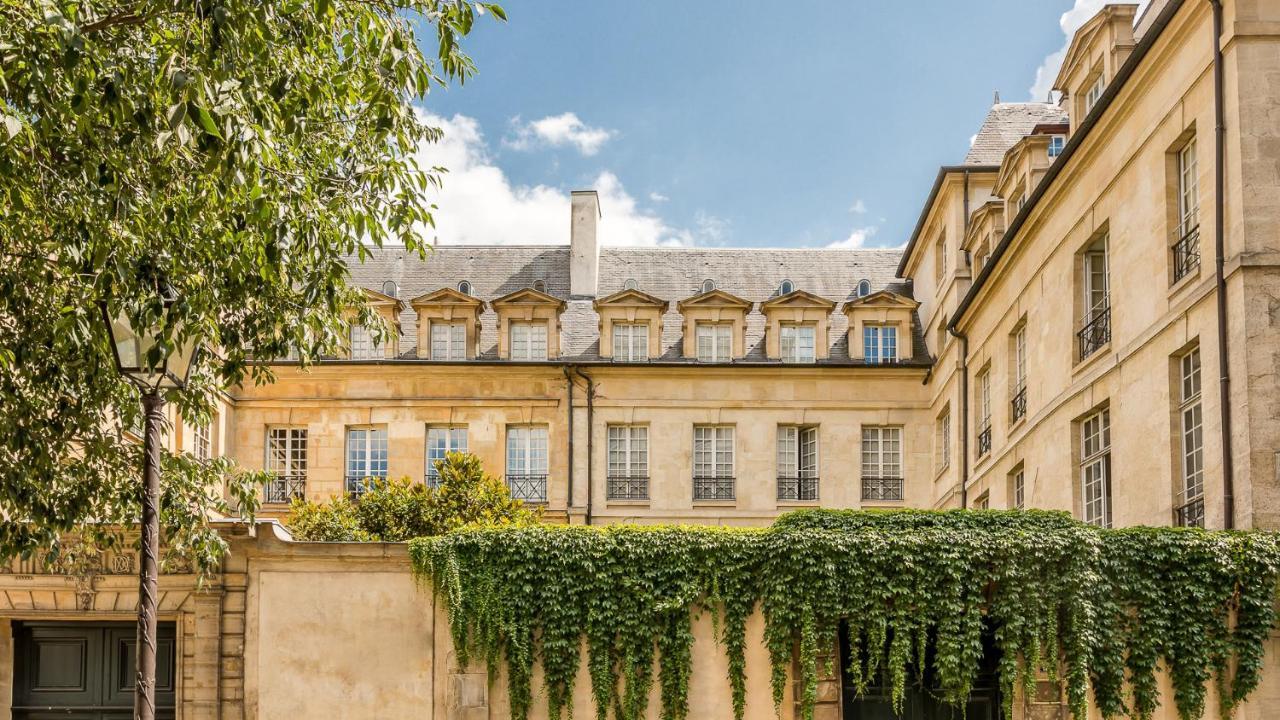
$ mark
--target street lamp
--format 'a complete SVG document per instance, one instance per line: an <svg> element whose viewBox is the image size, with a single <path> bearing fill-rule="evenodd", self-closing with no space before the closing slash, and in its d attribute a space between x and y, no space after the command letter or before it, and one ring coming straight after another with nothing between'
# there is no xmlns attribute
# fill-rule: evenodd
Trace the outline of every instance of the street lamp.
<svg viewBox="0 0 1280 720"><path fill-rule="evenodd" d="M109 333L117 371L141 390L145 419L143 481L140 550L140 578L136 646L136 668L134 702L134 720L155 720L155 699L159 522L160 466L160 429L163 418L164 399L161 391L184 388L198 349L198 338L181 339L176 346L165 345L152 328L137 328L123 311L113 319L104 301L101 305L103 318ZM176 299L167 292L162 302L167 317Z"/></svg>

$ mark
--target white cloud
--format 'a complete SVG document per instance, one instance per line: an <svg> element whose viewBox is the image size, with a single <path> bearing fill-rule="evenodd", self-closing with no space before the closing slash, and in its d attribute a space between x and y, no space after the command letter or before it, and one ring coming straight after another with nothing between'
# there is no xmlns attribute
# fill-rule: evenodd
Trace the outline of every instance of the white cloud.
<svg viewBox="0 0 1280 720"><path fill-rule="evenodd" d="M856 249L866 247L866 243L876 234L878 228L874 226L855 228L846 239L830 243L825 247L839 249Z"/></svg>
<svg viewBox="0 0 1280 720"><path fill-rule="evenodd" d="M1047 56L1037 70L1035 81L1029 90L1030 100L1042 102L1047 99L1075 32L1102 9L1107 4L1107 0L1074 0L1074 6L1060 17L1059 24L1065 36L1064 44L1061 48ZM1139 0L1138 17L1150 0Z"/></svg>
<svg viewBox="0 0 1280 720"><path fill-rule="evenodd" d="M867 208L863 199L858 198L849 209L849 212L857 214L864 214L867 212Z"/></svg>
<svg viewBox="0 0 1280 720"><path fill-rule="evenodd" d="M663 203L668 201L669 197L657 191L652 191L654 192L650 192L648 196L651 201L655 203Z"/></svg>
<svg viewBox="0 0 1280 720"><path fill-rule="evenodd" d="M436 228L426 233L442 244L566 244L569 238L570 197L567 189L545 185L522 185L511 181L493 159L478 121L462 114L447 118L424 114L424 121L445 131L439 143L424 145L416 154L422 167L442 166L449 170L442 177L442 188L434 192ZM672 227L660 216L641 210L615 174L602 169L590 184L599 194L603 216L598 227L602 244L616 246L688 245L720 241L727 228L727 222L699 214L692 229Z"/></svg>
<svg viewBox="0 0 1280 720"><path fill-rule="evenodd" d="M529 150L541 146L559 147L568 145L575 147L584 156L594 156L613 135L613 131L590 126L581 121L575 113L567 112L560 115L546 117L525 123L518 117L512 119L513 136L504 139L503 144L515 150Z"/></svg>

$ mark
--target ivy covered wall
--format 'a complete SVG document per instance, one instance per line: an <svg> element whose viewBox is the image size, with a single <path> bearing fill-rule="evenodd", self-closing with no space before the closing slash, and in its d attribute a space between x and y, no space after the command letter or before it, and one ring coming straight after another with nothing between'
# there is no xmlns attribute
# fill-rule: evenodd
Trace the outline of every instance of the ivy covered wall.
<svg viewBox="0 0 1280 720"><path fill-rule="evenodd" d="M1030 689L1039 670L1063 679L1072 711L1081 719L1091 698L1106 717L1149 718L1161 701L1173 702L1182 718L1202 717L1208 683L1217 682L1224 714L1241 701L1260 683L1264 642L1274 627L1280 535L1171 528L1101 530L1052 512L803 511L783 516L770 528L565 526L467 530L411 542L414 570L444 598L458 661L483 660L494 674L505 664L512 718L524 719L533 700L533 665L542 664L549 717L562 717L571 699L584 639L596 718L643 718L653 684L658 684L663 718L686 718L695 614L711 613L727 658L735 715L742 718L745 690L745 624L755 610L764 613L774 701L781 704L793 659L798 657L801 710L810 716L816 695L820 649L834 647L841 621L864 651L847 668L856 687L882 673L900 703L913 666L922 667L928 654L936 692L953 704L967 699L981 658L984 626L993 628L1005 701L1011 704L1015 687ZM1169 672L1174 696L1161 699L1157 690L1157 669Z"/></svg>

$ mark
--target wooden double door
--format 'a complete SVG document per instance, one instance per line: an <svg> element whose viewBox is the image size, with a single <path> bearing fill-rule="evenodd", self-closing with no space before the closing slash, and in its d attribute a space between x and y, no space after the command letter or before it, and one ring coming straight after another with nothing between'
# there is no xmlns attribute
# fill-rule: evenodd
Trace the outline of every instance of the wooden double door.
<svg viewBox="0 0 1280 720"><path fill-rule="evenodd" d="M132 716L135 667L136 627L131 623L19 622L14 624L14 649L13 720L129 720ZM173 623L160 623L157 641L157 717L161 720L174 718L175 702L175 629Z"/></svg>

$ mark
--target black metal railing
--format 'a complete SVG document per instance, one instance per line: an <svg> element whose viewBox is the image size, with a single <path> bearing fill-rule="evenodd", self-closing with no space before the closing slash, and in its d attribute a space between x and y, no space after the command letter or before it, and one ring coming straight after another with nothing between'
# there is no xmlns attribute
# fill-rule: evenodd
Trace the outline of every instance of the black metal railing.
<svg viewBox="0 0 1280 720"><path fill-rule="evenodd" d="M1014 395L1011 399L1011 410L1012 422L1016 422L1026 416L1027 408L1027 390L1025 386L1016 391Z"/></svg>
<svg viewBox="0 0 1280 720"><path fill-rule="evenodd" d="M305 499L305 490L306 480L305 476L278 476L264 485L264 504L289 504L295 499Z"/></svg>
<svg viewBox="0 0 1280 720"><path fill-rule="evenodd" d="M370 476L346 476L345 481L345 488L347 496L352 499L359 499L362 495L380 485L385 483L386 477Z"/></svg>
<svg viewBox="0 0 1280 720"><path fill-rule="evenodd" d="M1082 361L1110 342L1111 337L1110 316L1110 309L1107 305L1093 311L1090 318L1077 334L1079 345L1079 356Z"/></svg>
<svg viewBox="0 0 1280 720"><path fill-rule="evenodd" d="M1175 283L1200 268L1200 235L1198 225L1184 231L1179 230L1180 237L1175 241L1171 248L1173 267L1173 279Z"/></svg>
<svg viewBox="0 0 1280 720"><path fill-rule="evenodd" d="M818 497L819 478L811 475L803 475L801 476L778 476L777 481L777 499L792 501L815 501Z"/></svg>
<svg viewBox="0 0 1280 720"><path fill-rule="evenodd" d="M638 476L631 476L609 475L607 479L607 500L649 500L649 479L648 475Z"/></svg>
<svg viewBox="0 0 1280 720"><path fill-rule="evenodd" d="M977 453L978 457L983 457L991 451L992 447L992 430L989 419L982 422L978 431L977 438Z"/></svg>
<svg viewBox="0 0 1280 720"><path fill-rule="evenodd" d="M1204 500L1203 496L1193 499L1175 508L1175 521L1178 526L1185 527L1204 527L1205 515Z"/></svg>
<svg viewBox="0 0 1280 720"><path fill-rule="evenodd" d="M862 501L903 501L904 480L900 477L862 477Z"/></svg>
<svg viewBox="0 0 1280 720"><path fill-rule="evenodd" d="M694 484L694 500L735 500L735 478L731 476L695 476L693 480Z"/></svg>
<svg viewBox="0 0 1280 720"><path fill-rule="evenodd" d="M517 474L506 476L506 481L512 498L529 502L547 502L547 474Z"/></svg>

